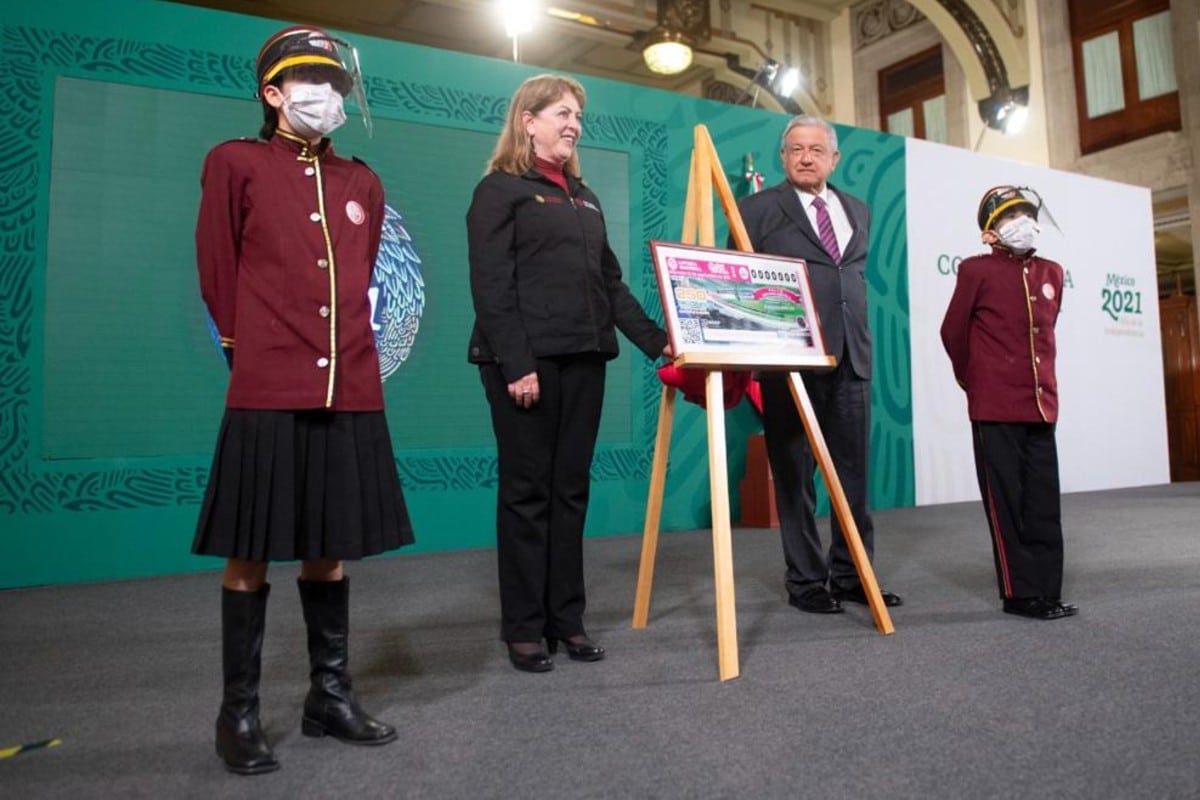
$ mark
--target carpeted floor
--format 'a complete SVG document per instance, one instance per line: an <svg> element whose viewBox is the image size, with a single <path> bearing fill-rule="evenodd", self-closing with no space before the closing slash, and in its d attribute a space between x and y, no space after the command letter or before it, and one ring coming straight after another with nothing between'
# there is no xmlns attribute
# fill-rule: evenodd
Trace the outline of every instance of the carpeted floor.
<svg viewBox="0 0 1200 800"><path fill-rule="evenodd" d="M1179 484L1064 497L1067 546L1066 598L1082 606L1079 617L1046 623L1000 614L983 516L978 503L878 512L876 567L882 585L905 596L906 606L892 611L896 634L882 638L862 606L832 618L802 614L786 605L776 531L743 529L733 534L742 677L724 684L717 680L709 532L667 533L661 540L650 628L629 628L640 536L588 540L589 631L610 650L607 661L587 665L560 658L555 671L538 676L509 668L497 636L494 554L490 550L389 558L352 565L352 664L363 705L401 730L399 743L362 749L301 736L298 721L308 675L293 564L273 568L262 690L265 723L283 768L270 775L248 778L227 775L213 752L212 729L220 694L218 574L0 593L0 747L59 736L63 744L0 760L0 797L78 797L784 798L1197 798L1200 788L1200 484Z"/></svg>

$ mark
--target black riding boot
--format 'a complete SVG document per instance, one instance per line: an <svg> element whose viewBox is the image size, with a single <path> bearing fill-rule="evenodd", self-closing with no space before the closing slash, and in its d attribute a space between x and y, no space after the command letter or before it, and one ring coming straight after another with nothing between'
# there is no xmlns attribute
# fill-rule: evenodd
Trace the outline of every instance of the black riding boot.
<svg viewBox="0 0 1200 800"><path fill-rule="evenodd" d="M348 577L338 581L327 582L298 580L303 612L307 628L311 686L305 701L302 722L302 734L317 737L328 735L352 744L377 745L389 743L398 738L395 728L373 719L359 705L353 693L348 667Z"/></svg>
<svg viewBox="0 0 1200 800"><path fill-rule="evenodd" d="M246 592L222 588L222 624L223 644L222 653L224 684L223 699L216 725L216 751L229 771L246 776L277 770L279 766L262 730L259 715L259 687L266 606L270 585L264 584L258 591Z"/></svg>

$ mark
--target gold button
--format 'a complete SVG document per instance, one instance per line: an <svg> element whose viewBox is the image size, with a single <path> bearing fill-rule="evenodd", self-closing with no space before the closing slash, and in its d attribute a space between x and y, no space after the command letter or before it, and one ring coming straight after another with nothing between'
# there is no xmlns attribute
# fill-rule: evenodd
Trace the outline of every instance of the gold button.
<svg viewBox="0 0 1200 800"><path fill-rule="evenodd" d="M1036 356L1035 357L1035 363L1040 364L1040 357Z"/></svg>
<svg viewBox="0 0 1200 800"><path fill-rule="evenodd" d="M325 318L329 317L330 313L330 308L327 306L321 306L318 312L321 317Z"/></svg>
<svg viewBox="0 0 1200 800"><path fill-rule="evenodd" d="M315 174L315 169L311 166L306 168L304 174L307 176L311 176Z"/></svg>
<svg viewBox="0 0 1200 800"><path fill-rule="evenodd" d="M319 212L314 212L310 214L310 219L315 222L321 221L321 216Z"/></svg>
<svg viewBox="0 0 1200 800"><path fill-rule="evenodd" d="M326 269L329 265L329 261L325 258L317 259L317 266L322 269Z"/></svg>
<svg viewBox="0 0 1200 800"><path fill-rule="evenodd" d="M1038 334L1040 329L1038 326L1034 326L1032 329L1033 334Z"/></svg>
<svg viewBox="0 0 1200 800"><path fill-rule="evenodd" d="M324 368L328 367L329 363L329 359L325 357L321 357L315 362L319 368Z"/></svg>

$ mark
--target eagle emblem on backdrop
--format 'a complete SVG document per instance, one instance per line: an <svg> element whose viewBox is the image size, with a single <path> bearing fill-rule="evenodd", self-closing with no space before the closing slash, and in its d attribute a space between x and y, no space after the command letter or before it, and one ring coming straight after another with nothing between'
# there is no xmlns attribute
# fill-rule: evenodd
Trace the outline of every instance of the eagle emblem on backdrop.
<svg viewBox="0 0 1200 800"><path fill-rule="evenodd" d="M404 226L402 215L389 205L385 205L385 216L380 247L368 293L371 304L371 324L374 332L380 363L381 376L385 381L408 357L416 338L425 304L425 287L420 268L421 262L411 237Z"/></svg>
<svg viewBox="0 0 1200 800"><path fill-rule="evenodd" d="M425 287L420 268L421 260L403 223L403 216L389 205L385 205L385 215L380 247L368 290L371 312L371 324L379 357L381 378L386 381L408 357L416 338L425 304ZM220 337L212 317L206 314L208 332L217 352L221 354Z"/></svg>

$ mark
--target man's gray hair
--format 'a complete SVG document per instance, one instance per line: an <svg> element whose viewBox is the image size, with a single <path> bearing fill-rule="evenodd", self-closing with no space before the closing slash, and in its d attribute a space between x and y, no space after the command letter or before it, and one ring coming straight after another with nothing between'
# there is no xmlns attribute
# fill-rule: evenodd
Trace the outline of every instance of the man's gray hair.
<svg viewBox="0 0 1200 800"><path fill-rule="evenodd" d="M781 151L785 148L787 135L795 127L820 127L827 131L831 152L838 152L838 140L837 133L833 126L823 118L812 115L797 115L790 120L785 128L781 137Z"/></svg>

